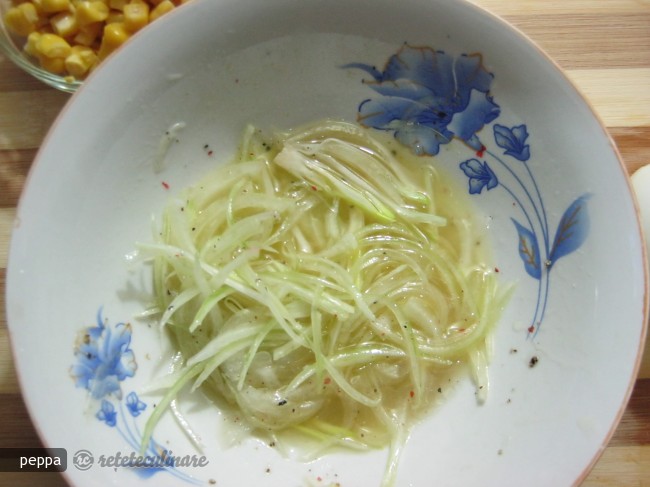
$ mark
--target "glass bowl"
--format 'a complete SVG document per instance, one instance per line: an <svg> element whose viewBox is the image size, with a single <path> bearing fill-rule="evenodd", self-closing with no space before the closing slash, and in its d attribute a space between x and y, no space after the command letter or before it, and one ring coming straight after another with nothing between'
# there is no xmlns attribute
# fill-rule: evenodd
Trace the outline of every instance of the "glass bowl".
<svg viewBox="0 0 650 487"><path fill-rule="evenodd" d="M65 92L72 93L81 86L82 81L72 79L67 76L56 75L40 67L38 60L30 56L23 51L24 39L9 32L4 22L4 16L6 12L11 6L10 0L0 0L0 42L0 51L14 63L26 72L50 86Z"/></svg>
<svg viewBox="0 0 650 487"><path fill-rule="evenodd" d="M50 86L68 93L76 91L93 69L107 57L149 24L181 6L190 0L153 0L145 3L140 0L125 2L131 4L141 4L141 8L131 9L127 15L125 6L105 7L106 11L98 10L91 5L84 9L84 24L80 21L82 2L74 0L66 7L52 12L38 13L37 30L40 34L54 33L56 37L63 37L72 49L82 48L75 54L80 58L74 61L80 63L81 74L77 76L74 72L57 74L48 70L33 53L38 50L39 40L31 41L31 49L24 48L28 42L27 36L17 35L5 20L5 15L15 5L29 3L22 0L0 0L0 51L26 72ZM57 41L50 40L48 48L55 50ZM59 33L56 25L68 34ZM34 7L38 12L37 1L34 0ZM77 33L85 38L77 40ZM92 28L100 26L97 32ZM56 60L56 54L49 61ZM72 13L72 18L68 17Z"/></svg>

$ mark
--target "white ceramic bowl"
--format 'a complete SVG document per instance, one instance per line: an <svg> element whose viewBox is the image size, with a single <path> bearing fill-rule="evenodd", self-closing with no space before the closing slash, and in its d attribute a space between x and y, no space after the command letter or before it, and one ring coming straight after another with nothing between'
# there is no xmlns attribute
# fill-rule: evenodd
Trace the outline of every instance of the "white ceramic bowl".
<svg viewBox="0 0 650 487"><path fill-rule="evenodd" d="M406 142L414 120L449 136L439 145L422 130L414 135L463 186L489 218L490 235L502 279L517 286L496 333L489 397L485 405L477 406L470 383L461 383L448 401L415 428L403 454L396 485L567 486L583 479L614 431L633 385L645 332L647 291L644 250L629 182L610 139L586 103L558 69L536 46L503 22L469 3L440 0L303 0L197 0L163 18L99 68L75 94L46 139L34 165L17 213L7 277L7 314L21 385L36 427L47 445L66 448L71 462L65 476L74 485L169 485L216 480L218 486L265 485L378 486L387 452L329 455L308 464L284 458L270 446L245 438L227 447L217 440L221 417L209 403L196 398L186 415L203 438L208 466L157 471L147 480L126 469L99 466L101 455L130 454L157 399L141 392L165 365L166 345L147 325L117 326L142 310L142 301L135 291L147 285L146 271L134 273L123 261L137 240L150 239L150 216L159 213L170 195L201 177L212 165L230 159L244 124L285 128L327 116L355 121L360 110L384 101L396 110L393 124ZM71 367L83 361L73 353L78 332L91 329L88 346L111 345L125 369L104 368L102 374L124 393L120 401L113 394L95 402L70 376ZM156 428L155 439L178 456L198 453L170 417ZM385 69L390 58L398 53L405 69ZM418 98L405 87L412 81L431 97ZM364 120L386 130L387 119L378 115ZM373 90L391 85L400 101ZM152 170L160 153L165 153L163 173ZM438 120L421 118L426 111L442 114ZM91 366L85 378L101 373Z"/></svg>

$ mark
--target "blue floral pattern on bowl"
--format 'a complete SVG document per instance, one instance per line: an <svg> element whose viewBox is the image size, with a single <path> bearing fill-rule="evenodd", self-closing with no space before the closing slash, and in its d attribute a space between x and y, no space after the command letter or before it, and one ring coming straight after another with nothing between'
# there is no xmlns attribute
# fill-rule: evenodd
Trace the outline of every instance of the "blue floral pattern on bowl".
<svg viewBox="0 0 650 487"><path fill-rule="evenodd" d="M147 410L147 404L141 400L135 391L131 391L124 397L122 384L127 378L134 377L137 370L137 363L131 345L132 329L129 323L120 323L110 326L104 321L101 307L97 313L95 325L82 329L78 334L74 348L75 363L70 367L70 374L77 387L86 389L97 406L95 418L117 432L133 451L132 455L122 458L120 466L131 469L142 478L148 478L159 472L166 472L184 481L195 484L202 483L177 469L176 460L171 451L164 447L154 440L150 440L145 451L141 451L143 435L136 419ZM149 463L142 465L142 458L148 459Z"/></svg>
<svg viewBox="0 0 650 487"><path fill-rule="evenodd" d="M430 47L416 47L405 44L389 58L382 72L372 65L357 62L344 65L344 69L359 69L370 75L373 79L361 81L379 96L363 100L358 107L358 122L367 127L392 132L395 138L417 155L438 155L441 146L458 139L475 151L475 157L459 162L459 169L468 177L468 193L475 195L500 188L512 198L521 220L511 217L518 241L518 253L527 274L537 281L537 297L534 312L527 330L528 336L535 336L539 331L546 311L549 292L551 271L558 260L578 249L585 241L589 231L588 202L590 194L579 195L568 207L559 221L552 240L543 196L530 165L531 151L527 126L523 124L511 127L495 123L484 141L501 149L489 150L479 136L487 126L499 118L501 111L490 91L494 75L487 70L480 54L453 56Z"/></svg>
<svg viewBox="0 0 650 487"><path fill-rule="evenodd" d="M137 368L134 354L130 347L131 335L132 331L129 324L119 323L113 328L107 328L101 319L101 309L97 316L97 326L86 328L79 334L74 353L77 361L71 368L70 372L77 386L87 389L94 399L100 399L106 396L115 395L118 399L122 397L122 392L120 383L128 377L133 377Z"/></svg>
<svg viewBox="0 0 650 487"><path fill-rule="evenodd" d="M358 119L363 125L392 132L398 140L419 155L427 154L432 155L438 154L441 145L450 143L455 138L460 139L478 151L482 145L475 134L500 114L500 109L488 93L494 76L484 68L481 54L466 55L455 58L443 52L426 47L415 48L405 44L396 54L390 57L383 71L379 71L373 66L361 63L346 64L344 68L358 68L370 74L373 80L363 82L381 96L362 101L358 109Z"/></svg>

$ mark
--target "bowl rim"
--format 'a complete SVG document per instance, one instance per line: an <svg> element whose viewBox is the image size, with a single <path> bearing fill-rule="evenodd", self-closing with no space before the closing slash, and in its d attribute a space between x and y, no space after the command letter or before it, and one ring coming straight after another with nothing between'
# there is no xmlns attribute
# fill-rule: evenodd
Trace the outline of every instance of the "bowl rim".
<svg viewBox="0 0 650 487"><path fill-rule="evenodd" d="M641 211L639 202L633 187L631 176L626 167L624 159L604 121L603 117L597 111L593 103L584 92L567 74L564 68L545 50L534 40L520 28L512 24L484 6L476 4L473 0L459 0L462 2L482 12L494 21L511 30L524 42L528 43L562 78L567 85L572 88L588 109L605 137L618 163L634 206L636 220L637 224L636 228L642 243L647 239L643 228ZM644 279L643 322L633 369L625 396L607 434L604 438L600 448L575 482L577 486L585 480L604 452L605 448L616 432L630 400L642 363L646 341L650 338L650 257L647 246L642 244L641 249Z"/></svg>
<svg viewBox="0 0 650 487"><path fill-rule="evenodd" d="M593 103L570 77L558 62L531 37L519 28L485 7L477 4L472 0L461 0L461 2L481 11L495 22L500 23L503 27L511 30L524 42L528 43L545 61L552 68L561 76L567 86L571 87L587 108L602 132L618 162L634 206L636 229L642 243L641 248L643 270L644 294L642 314L643 318L636 355L626 392L620 406L600 447L575 481L573 485L579 485L584 482L600 459L619 426L631 398L634 387L639 374L644 354L645 344L650 335L650 259L647 246L643 244L646 238L642 223L641 209L632 184L631 176L627 170L623 157L603 119L596 109Z"/></svg>

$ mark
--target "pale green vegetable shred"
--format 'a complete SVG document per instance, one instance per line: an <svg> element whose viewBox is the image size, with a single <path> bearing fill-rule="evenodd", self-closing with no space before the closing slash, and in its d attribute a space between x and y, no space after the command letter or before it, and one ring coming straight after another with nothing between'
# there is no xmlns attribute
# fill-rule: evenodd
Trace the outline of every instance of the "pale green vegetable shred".
<svg viewBox="0 0 650 487"><path fill-rule="evenodd" d="M140 251L153 259L156 308L185 362L146 426L144 445L163 411L184 387L201 388L212 397L224 398L251 427L276 439L303 437L313 439L320 453L339 446L357 449L389 448L389 458L383 477L385 486L394 483L399 456L411 425L434 406L456 369L470 370L480 400L486 395L489 338L506 300L488 260L488 245L463 192L452 189L427 158L396 157L390 149L356 124L327 120L265 138L253 127L246 129L236 161L220 167L171 202L165 210L158 242L140 245Z"/></svg>

